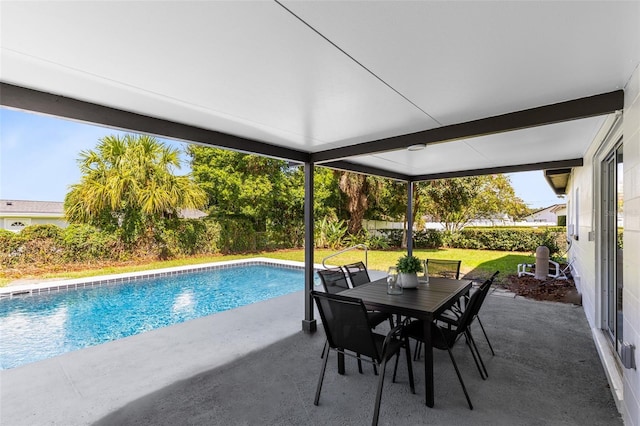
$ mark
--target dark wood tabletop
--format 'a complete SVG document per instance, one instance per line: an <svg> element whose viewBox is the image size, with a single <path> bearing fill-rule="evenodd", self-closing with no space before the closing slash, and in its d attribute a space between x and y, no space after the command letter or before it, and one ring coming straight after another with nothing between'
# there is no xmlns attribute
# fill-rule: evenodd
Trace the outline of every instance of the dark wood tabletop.
<svg viewBox="0 0 640 426"><path fill-rule="evenodd" d="M433 357L433 349L431 345L431 324L435 317L449 308L463 295L469 291L473 281L431 277L428 284L419 284L417 288L411 289L403 289L403 293L399 295L387 295L387 288L386 277L342 292L339 294L361 299L367 308L379 311L403 315L424 320L425 356L425 402L428 407L434 406Z"/></svg>
<svg viewBox="0 0 640 426"><path fill-rule="evenodd" d="M440 278L429 278L429 284L419 284L417 288L409 289L404 289L401 295L387 295L387 288L386 277L342 292L340 294L361 299L368 308L430 321L447 309L462 295L466 293L471 287L471 281Z"/></svg>

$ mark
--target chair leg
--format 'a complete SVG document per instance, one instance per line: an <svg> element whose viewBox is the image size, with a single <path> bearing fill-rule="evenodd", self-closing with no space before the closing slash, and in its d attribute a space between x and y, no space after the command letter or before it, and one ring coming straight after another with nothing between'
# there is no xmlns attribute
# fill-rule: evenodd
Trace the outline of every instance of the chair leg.
<svg viewBox="0 0 640 426"><path fill-rule="evenodd" d="M480 366L482 367L482 371L480 373L480 377L482 377L482 380L487 380L489 377L489 372L488 372L481 355L480 356L480 352L478 349L478 345L476 345L476 339L473 338L473 335L470 330L466 330L469 335L469 339L478 357L478 361L480 361Z"/></svg>
<svg viewBox="0 0 640 426"><path fill-rule="evenodd" d="M327 350L327 345L328 341L326 341L321 354L321 359L324 358L325 354Z"/></svg>
<svg viewBox="0 0 640 426"><path fill-rule="evenodd" d="M476 317L481 328L485 338L487 342L493 356L495 356L495 353L489 340L479 316L476 316Z"/></svg>
<svg viewBox="0 0 640 426"><path fill-rule="evenodd" d="M477 347L474 352L474 346L471 345L473 341L470 333L468 330L463 333L465 338L465 342L469 349L473 357L476 366L482 379L486 381L485 372L483 368L484 364L481 365L481 359L477 351Z"/></svg>
<svg viewBox="0 0 640 426"><path fill-rule="evenodd" d="M416 361L419 359L421 351L422 346L422 342L418 340L416 340L415 351L413 360Z"/></svg>
<svg viewBox="0 0 640 426"><path fill-rule="evenodd" d="M454 366L457 375L462 387L467 401L470 409L473 410L473 407L471 402L469 396L462 378L456 362L450 348L447 348L450 358Z"/></svg>
<svg viewBox="0 0 640 426"><path fill-rule="evenodd" d="M329 356L328 340L325 344L325 348L327 349L322 366L319 379L318 381L316 393L314 401L314 405L318 405L324 376Z"/></svg>
<svg viewBox="0 0 640 426"><path fill-rule="evenodd" d="M410 343L408 337L405 337L405 341L406 359L408 370L410 385L410 387L412 394L415 394L415 388L413 372L411 357L410 348ZM396 361L396 368L397 366L397 359ZM394 380L395 378L395 371L394 373Z"/></svg>
<svg viewBox="0 0 640 426"><path fill-rule="evenodd" d="M395 383L397 370L398 366L399 358L399 352L396 353L394 369L393 375L392 382Z"/></svg>
<svg viewBox="0 0 640 426"><path fill-rule="evenodd" d="M377 426L378 422L380 408L382 391L383 386L386 367L386 358L383 354L384 359L381 365L381 369L379 377L375 404L374 413L372 421L372 426Z"/></svg>
<svg viewBox="0 0 640 426"><path fill-rule="evenodd" d="M357 358L358 370L360 374L363 374L362 365L361 361L360 354L357 354Z"/></svg>

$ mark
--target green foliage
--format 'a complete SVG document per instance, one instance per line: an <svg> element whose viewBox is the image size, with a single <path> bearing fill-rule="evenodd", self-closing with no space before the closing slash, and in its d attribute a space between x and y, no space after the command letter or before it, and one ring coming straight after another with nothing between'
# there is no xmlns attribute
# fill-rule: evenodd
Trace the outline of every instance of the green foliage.
<svg viewBox="0 0 640 426"><path fill-rule="evenodd" d="M390 247L388 240L384 235L378 234L369 234L367 240L367 247L372 250L384 250Z"/></svg>
<svg viewBox="0 0 640 426"><path fill-rule="evenodd" d="M447 247L458 248L492 250L528 252L535 251L538 246L544 245L548 247L551 255L558 253L561 249L561 243L565 237L565 232L563 227L552 227L543 229L519 228L508 228L495 227L491 228L466 228L461 231L452 233L443 233L443 241Z"/></svg>
<svg viewBox="0 0 640 426"><path fill-rule="evenodd" d="M220 226L217 222L210 220L189 219L178 221L173 227L163 230L160 237L160 253L162 258L169 258L193 255L212 254L218 251L218 243L220 239Z"/></svg>
<svg viewBox="0 0 640 426"><path fill-rule="evenodd" d="M65 212L69 222L90 224L106 230L118 230L127 242L133 244L139 236L144 235L146 239L156 238L163 227L165 219L176 219L181 209L198 209L204 206L206 194L192 182L189 176L176 176L173 171L181 167L177 150L169 147L146 135L125 135L124 137L110 136L101 139L94 150L82 151L78 161L82 175L80 183L72 185L71 190L65 198Z"/></svg>
<svg viewBox="0 0 640 426"><path fill-rule="evenodd" d="M486 175L469 177L437 180L426 183L425 193L426 199L424 203L425 213L429 214L436 221L443 223L447 231L456 232L463 228L466 223L477 218L490 218L497 215L506 214L515 219L523 217L528 213L528 209L522 200L516 196L507 176L503 175Z"/></svg>
<svg viewBox="0 0 640 426"><path fill-rule="evenodd" d="M332 219L325 215L322 219L314 224L314 234L315 246L318 248L328 248L337 249L342 247L347 228L345 221L341 220Z"/></svg>
<svg viewBox="0 0 640 426"><path fill-rule="evenodd" d="M64 252L66 259L71 262L89 262L101 260L123 260L127 258L128 254L124 248L122 243L115 234L101 230L93 226L85 224L72 224L63 230Z"/></svg>
<svg viewBox="0 0 640 426"><path fill-rule="evenodd" d="M17 239L17 234L11 231L6 230L4 229L0 229L0 250L4 251L11 247Z"/></svg>
<svg viewBox="0 0 640 426"><path fill-rule="evenodd" d="M386 239L390 247L400 248L402 244L403 238L403 230L395 229L381 229L377 231L383 235Z"/></svg>
<svg viewBox="0 0 640 426"><path fill-rule="evenodd" d="M14 244L15 249L6 261L13 265L21 264L33 266L48 265L57 265L65 263L64 249L64 245L61 228L55 225L48 224L46 225L32 225L26 227L15 237Z"/></svg>
<svg viewBox="0 0 640 426"><path fill-rule="evenodd" d="M16 263L19 254L17 251L20 244L20 240L17 233L12 232L4 229L0 229L0 265L5 267L10 266Z"/></svg>
<svg viewBox="0 0 640 426"><path fill-rule="evenodd" d="M253 227L253 222L245 218L234 217L230 218L219 219L220 233L218 244L221 252L225 254L231 253L254 252L258 249L258 237L257 233Z"/></svg>
<svg viewBox="0 0 640 426"><path fill-rule="evenodd" d="M398 272L405 273L417 273L423 271L423 263L418 257L414 256L404 256L399 258L396 264L396 269L397 267Z"/></svg>
<svg viewBox="0 0 640 426"><path fill-rule="evenodd" d="M207 203L210 214L221 221L240 217L251 222L251 230L257 231L255 245L276 248L300 247L304 240L304 167L291 167L284 161L219 149L192 145L188 148L194 177L199 186L207 193L208 199ZM335 206L340 200L337 182L331 170L316 168L314 172L314 214L318 217L330 216L335 217Z"/></svg>
<svg viewBox="0 0 640 426"><path fill-rule="evenodd" d="M62 240L63 234L62 230L59 226L51 224L42 224L38 225L31 225L26 227L18 233L20 239L25 241L29 240L44 239L51 239L57 242Z"/></svg>
<svg viewBox="0 0 640 426"><path fill-rule="evenodd" d="M419 231L414 233L414 247L417 248L430 248L430 249L442 247L443 243L442 232L432 229L426 229L428 230Z"/></svg>

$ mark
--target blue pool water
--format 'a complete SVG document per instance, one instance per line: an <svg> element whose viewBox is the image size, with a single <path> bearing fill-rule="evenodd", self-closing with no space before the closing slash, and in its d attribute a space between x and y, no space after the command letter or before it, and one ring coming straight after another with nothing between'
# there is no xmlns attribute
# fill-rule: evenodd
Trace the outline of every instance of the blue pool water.
<svg viewBox="0 0 640 426"><path fill-rule="evenodd" d="M220 269L147 279L122 284L0 300L0 369L8 369L75 350L103 343L275 297L304 289L304 274L302 270L260 265L248 265L225 269Z"/></svg>

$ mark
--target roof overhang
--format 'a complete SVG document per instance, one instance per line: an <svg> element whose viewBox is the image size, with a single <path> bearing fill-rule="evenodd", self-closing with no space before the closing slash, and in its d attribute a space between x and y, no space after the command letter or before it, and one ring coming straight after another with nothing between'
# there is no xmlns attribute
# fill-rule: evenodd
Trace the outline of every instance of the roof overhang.
<svg viewBox="0 0 640 426"><path fill-rule="evenodd" d="M571 172L571 168L561 168L557 169L544 170L544 174L545 178L551 187L554 192L558 195L565 195Z"/></svg>

